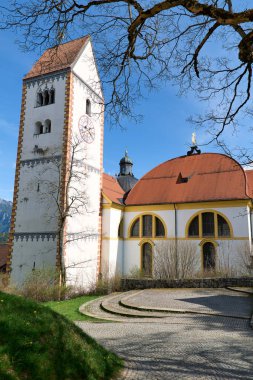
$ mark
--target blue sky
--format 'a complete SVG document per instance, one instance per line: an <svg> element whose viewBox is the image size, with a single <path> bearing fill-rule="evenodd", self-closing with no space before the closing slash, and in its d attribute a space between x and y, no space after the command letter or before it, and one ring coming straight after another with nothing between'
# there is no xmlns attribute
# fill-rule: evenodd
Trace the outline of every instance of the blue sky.
<svg viewBox="0 0 253 380"><path fill-rule="evenodd" d="M138 178L160 163L171 158L185 154L191 144L191 134L195 128L186 120L190 115L200 113L203 106L190 92L187 96L181 97L177 96L177 88L166 82L164 87L151 93L146 93L144 98L136 106L135 112L143 114L142 121L137 124L124 120L125 129L115 128L111 129L109 124L105 124L104 159L104 170L112 175L119 172L119 161L124 154L126 147L134 163L134 174ZM16 38L15 33L0 31L0 52L1 56L0 65L1 86L0 97L0 198L12 200L19 121L21 98L22 77L27 73L38 56L36 53L22 53L15 42ZM233 144L233 140L248 141L248 127L240 135L232 137L231 133L227 133L227 137ZM197 132L197 141L202 144L209 139L203 132ZM202 151L218 151L215 146L203 147Z"/></svg>

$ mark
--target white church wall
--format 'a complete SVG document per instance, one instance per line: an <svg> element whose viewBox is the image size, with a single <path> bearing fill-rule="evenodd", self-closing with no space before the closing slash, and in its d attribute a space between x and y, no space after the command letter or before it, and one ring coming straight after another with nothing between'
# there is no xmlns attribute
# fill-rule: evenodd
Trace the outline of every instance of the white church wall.
<svg viewBox="0 0 253 380"><path fill-rule="evenodd" d="M49 235L47 236L45 235L36 234L28 236L28 240L22 235L18 236L14 239L14 243L12 259L11 285L18 285L22 283L31 273L33 269L43 269L47 270L55 267L56 259L57 238Z"/></svg>
<svg viewBox="0 0 253 380"><path fill-rule="evenodd" d="M83 180L74 183L73 187L80 191L84 191L85 205L79 212L68 219L67 224L67 233L70 234L71 243L67 244L65 248L67 266L72 268L67 270L67 276L68 282L84 286L88 285L95 282L98 268L99 242L99 222L100 200L100 192L101 168L102 164L101 159L103 123L103 110L99 99L90 88L89 88L76 77L74 77L72 120L72 142L80 141L78 149L79 151L75 158L82 162L80 168L85 174ZM88 143L82 139L82 135L80 134L79 123L81 116L90 122L95 131L94 140ZM77 64L82 73L86 70L85 66L81 56ZM86 114L86 101L88 98L91 103L91 116ZM69 192L69 197L74 196L75 190ZM87 46L83 54L87 54ZM94 72L88 75L94 75Z"/></svg>
<svg viewBox="0 0 253 380"><path fill-rule="evenodd" d="M73 72L75 73L88 85L101 97L102 97L102 92L101 85L94 57L94 53L90 41L88 41L86 45L84 50L78 60L73 67Z"/></svg>
<svg viewBox="0 0 253 380"><path fill-rule="evenodd" d="M226 217L230 222L232 226L235 239L231 239L221 238L223 239L206 238L206 241L212 241L216 242L216 263L225 269L229 267L236 272L235 268L239 266L241 249L248 241L248 221L247 208L242 206L240 207L223 207L215 208L211 206L205 209L201 208L180 210L176 210L177 216L178 248L181 241L188 244L194 245L196 252L196 271L202 271L203 260L202 253L202 247L201 242L205 239L188 239L186 233L186 227L188 222L194 214L205 211L217 211ZM134 267L141 269L141 249L140 245L143 240L137 238L131 239L128 235L130 226L135 217L144 213L136 211L134 212L125 212L124 217L125 222L124 227L124 237L128 240L124 240L124 275L128 275ZM168 234L167 239L157 240L153 239L153 243L158 245L164 241L173 241L175 237L175 210L155 210L145 212L145 214L155 214L161 217L166 224Z"/></svg>
<svg viewBox="0 0 253 380"><path fill-rule="evenodd" d="M22 283L31 269L37 269L56 265L56 244L57 216L56 205L49 194L51 186L55 186L58 182L55 167L51 160L52 156L59 156L61 153L64 119L65 93L65 74L48 76L41 79L36 79L26 82L27 91L26 95L23 134L22 149L20 158L21 162L17 198L17 205L15 225L15 235L13 247L11 269L11 282ZM48 105L37 107L37 92L46 88L50 89L52 85L55 91L55 103ZM36 134L35 123L40 121L45 128L45 120L51 120L51 133ZM36 145L39 150L36 150ZM55 241L51 236L54 236Z"/></svg>
<svg viewBox="0 0 253 380"><path fill-rule="evenodd" d="M17 211L15 229L16 232L48 232L56 231L58 227L58 217L57 206L51 194L52 188L58 181L55 164L51 162L42 161L42 162L31 165L21 165L19 188L17 204Z"/></svg>
<svg viewBox="0 0 253 380"><path fill-rule="evenodd" d="M124 245L123 240L118 238L118 230L120 222L122 218L123 212L118 209L111 208L109 209L103 209L102 228L102 237L103 241L102 248L102 272L103 274L107 272L110 277L116 274L122 273L122 267L123 263L122 261Z"/></svg>

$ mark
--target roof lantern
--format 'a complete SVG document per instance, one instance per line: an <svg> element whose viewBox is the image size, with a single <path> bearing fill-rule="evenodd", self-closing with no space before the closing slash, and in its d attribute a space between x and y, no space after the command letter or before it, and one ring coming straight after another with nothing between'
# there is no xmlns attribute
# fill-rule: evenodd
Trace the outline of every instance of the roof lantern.
<svg viewBox="0 0 253 380"><path fill-rule="evenodd" d="M133 161L131 159L128 155L128 151L126 149L125 151L125 156L121 159L119 164L120 166L120 171L119 175L122 176L129 175L133 175L132 172Z"/></svg>
<svg viewBox="0 0 253 380"><path fill-rule="evenodd" d="M119 164L120 166L120 172L118 176L117 175L117 180L119 184L125 192L127 192L133 188L134 186L138 181L138 179L134 177L133 173L132 172L133 163L132 159L128 156L128 153L126 149L125 151L125 156L121 159Z"/></svg>

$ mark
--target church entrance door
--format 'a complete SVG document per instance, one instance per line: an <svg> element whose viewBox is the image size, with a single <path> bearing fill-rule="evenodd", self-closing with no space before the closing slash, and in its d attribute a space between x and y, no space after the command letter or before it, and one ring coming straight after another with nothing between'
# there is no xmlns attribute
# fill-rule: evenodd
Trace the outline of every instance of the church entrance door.
<svg viewBox="0 0 253 380"><path fill-rule="evenodd" d="M214 244L210 242L206 242L203 246L203 263L204 271L210 271L215 270L215 249Z"/></svg>
<svg viewBox="0 0 253 380"><path fill-rule="evenodd" d="M144 243L142 246L142 259L141 266L142 264L142 269L144 276L152 277L152 247L150 243Z"/></svg>

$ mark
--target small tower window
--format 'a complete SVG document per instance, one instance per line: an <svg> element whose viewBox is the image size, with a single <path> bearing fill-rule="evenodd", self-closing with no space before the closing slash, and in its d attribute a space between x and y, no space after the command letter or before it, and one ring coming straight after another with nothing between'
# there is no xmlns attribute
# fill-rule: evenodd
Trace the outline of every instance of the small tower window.
<svg viewBox="0 0 253 380"><path fill-rule="evenodd" d="M55 92L54 88L51 88L49 94L49 104L51 104L55 103Z"/></svg>
<svg viewBox="0 0 253 380"><path fill-rule="evenodd" d="M51 131L51 120L47 119L45 122L45 133L50 133Z"/></svg>
<svg viewBox="0 0 253 380"><path fill-rule="evenodd" d="M38 121L38 122L35 123L35 130L34 134L36 135L43 134L43 127L42 123Z"/></svg>
<svg viewBox="0 0 253 380"><path fill-rule="evenodd" d="M40 90L37 94L37 106L42 106L43 104L43 95L41 91Z"/></svg>
<svg viewBox="0 0 253 380"><path fill-rule="evenodd" d="M90 116L91 116L91 103L89 99L87 99L86 102L86 114Z"/></svg>
<svg viewBox="0 0 253 380"><path fill-rule="evenodd" d="M36 105L37 107L44 106L55 103L55 90L52 86L50 90L48 90L48 88L46 88L42 91L40 88L38 92L37 91L37 96Z"/></svg>
<svg viewBox="0 0 253 380"><path fill-rule="evenodd" d="M49 91L47 90L45 90L43 94L44 96L44 105L48 105L49 103Z"/></svg>

